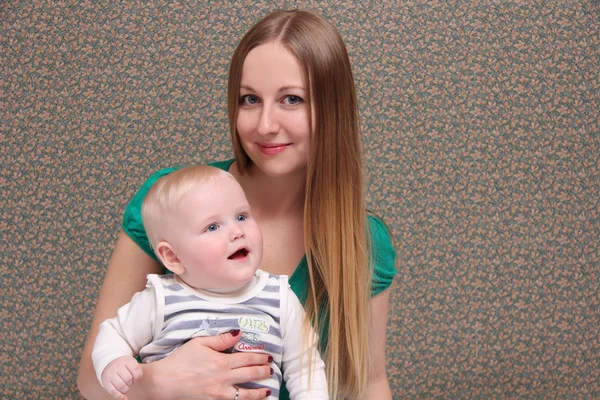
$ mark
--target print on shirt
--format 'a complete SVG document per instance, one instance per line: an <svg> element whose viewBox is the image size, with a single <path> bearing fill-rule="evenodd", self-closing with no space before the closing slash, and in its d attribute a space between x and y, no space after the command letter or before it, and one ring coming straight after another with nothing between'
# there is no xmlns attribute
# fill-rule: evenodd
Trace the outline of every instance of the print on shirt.
<svg viewBox="0 0 600 400"><path fill-rule="evenodd" d="M236 346L237 350L242 351L259 351L264 350L265 346L261 339L261 333L268 333L270 328L268 321L258 318L246 316L243 316L238 319L238 323L242 331L242 337L240 341Z"/></svg>
<svg viewBox="0 0 600 400"><path fill-rule="evenodd" d="M192 334L192 337L196 337L199 333L204 332L212 336L217 335L221 332L216 328L218 326L217 323L218 317L214 318L212 322L215 327L215 328L216 329L210 329L211 324L211 320L210 317L205 318L207 319L201 321L199 328L199 329Z"/></svg>

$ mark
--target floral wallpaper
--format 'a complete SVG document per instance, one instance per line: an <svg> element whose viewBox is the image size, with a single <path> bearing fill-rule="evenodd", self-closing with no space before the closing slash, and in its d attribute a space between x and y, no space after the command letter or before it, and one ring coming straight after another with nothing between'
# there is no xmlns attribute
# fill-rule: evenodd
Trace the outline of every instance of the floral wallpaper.
<svg viewBox="0 0 600 400"><path fill-rule="evenodd" d="M0 315L3 329L0 338L0 398L79 398L75 382L79 357L125 204L148 175L162 167L231 158L226 109L226 81L230 57L241 36L257 19L276 8L316 8L341 30L352 60L361 110L369 208L383 217L391 230L398 255L396 283L392 286L387 348L388 375L395 398L600 398L600 91L600 5L597 0L531 1L289 1L117 2L29 0L0 3L0 239L4 246L0 261Z"/></svg>

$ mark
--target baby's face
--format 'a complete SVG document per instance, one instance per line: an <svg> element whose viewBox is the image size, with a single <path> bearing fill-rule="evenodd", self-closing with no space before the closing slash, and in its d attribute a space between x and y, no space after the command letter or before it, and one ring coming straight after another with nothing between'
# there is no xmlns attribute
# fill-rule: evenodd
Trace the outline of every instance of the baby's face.
<svg viewBox="0 0 600 400"><path fill-rule="evenodd" d="M174 239L170 243L187 272L180 277L190 286L202 289L233 289L238 288L251 279L261 262L263 248L262 235L257 223L252 216L249 204L241 187L235 180L223 177L219 177L193 189L184 196L179 205L179 210L173 222L177 228Z"/></svg>

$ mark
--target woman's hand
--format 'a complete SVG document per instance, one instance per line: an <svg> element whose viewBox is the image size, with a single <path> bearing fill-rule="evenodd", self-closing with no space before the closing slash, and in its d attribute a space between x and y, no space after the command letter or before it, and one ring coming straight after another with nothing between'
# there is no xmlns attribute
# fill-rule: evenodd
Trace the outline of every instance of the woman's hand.
<svg viewBox="0 0 600 400"><path fill-rule="evenodd" d="M147 389L151 388L152 398L169 399L197 399L234 400L236 392L235 385L251 381L256 381L268 378L272 373L269 363L270 357L264 354L250 353L241 353L227 354L222 352L234 346L240 338L239 331L210 337L198 337L191 340L163 359L143 366L145 382L140 381L140 385L145 384ZM247 389L239 388L239 400L246 400L263 399L268 397L267 389ZM130 399L135 397L129 394Z"/></svg>

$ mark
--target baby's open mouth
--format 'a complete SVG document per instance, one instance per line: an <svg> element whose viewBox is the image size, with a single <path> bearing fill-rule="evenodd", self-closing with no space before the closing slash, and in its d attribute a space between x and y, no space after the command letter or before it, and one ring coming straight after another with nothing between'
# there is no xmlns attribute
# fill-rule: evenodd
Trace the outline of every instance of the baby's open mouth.
<svg viewBox="0 0 600 400"><path fill-rule="evenodd" d="M245 258L247 256L249 252L246 248L243 248L238 250L228 257L228 259L232 260L236 260Z"/></svg>

